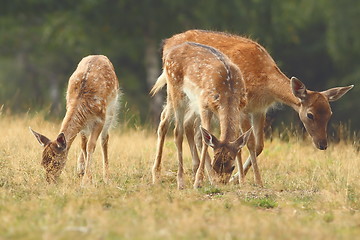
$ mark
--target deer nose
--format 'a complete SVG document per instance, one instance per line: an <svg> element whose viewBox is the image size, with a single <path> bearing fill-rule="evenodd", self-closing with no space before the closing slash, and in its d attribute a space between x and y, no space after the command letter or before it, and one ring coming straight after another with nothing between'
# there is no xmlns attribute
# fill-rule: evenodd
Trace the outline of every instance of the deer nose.
<svg viewBox="0 0 360 240"><path fill-rule="evenodd" d="M327 148L327 146L320 145L319 148L321 150L326 150Z"/></svg>
<svg viewBox="0 0 360 240"><path fill-rule="evenodd" d="M327 141L322 141L320 142L319 143L319 149L322 150L326 150L327 148Z"/></svg>

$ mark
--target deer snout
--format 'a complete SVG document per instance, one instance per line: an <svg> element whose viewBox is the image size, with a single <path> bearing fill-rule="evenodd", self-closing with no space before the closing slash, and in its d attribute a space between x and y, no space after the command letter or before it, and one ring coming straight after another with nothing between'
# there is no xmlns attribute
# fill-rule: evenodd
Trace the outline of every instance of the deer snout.
<svg viewBox="0 0 360 240"><path fill-rule="evenodd" d="M318 149L322 150L326 150L327 148L327 140L322 140L318 142L317 147Z"/></svg>
<svg viewBox="0 0 360 240"><path fill-rule="evenodd" d="M214 182L218 183L219 184L223 184L225 185L229 183L231 176L231 174L223 173L222 174L217 176L216 178L215 176Z"/></svg>
<svg viewBox="0 0 360 240"><path fill-rule="evenodd" d="M51 172L46 172L45 176L46 180L49 184L54 184L58 183L59 175L61 174L55 174Z"/></svg>

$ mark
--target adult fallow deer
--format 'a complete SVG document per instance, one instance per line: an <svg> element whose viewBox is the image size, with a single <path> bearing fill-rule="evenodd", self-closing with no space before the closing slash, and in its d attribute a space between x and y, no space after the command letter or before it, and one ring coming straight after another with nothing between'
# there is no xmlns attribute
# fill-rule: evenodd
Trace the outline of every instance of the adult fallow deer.
<svg viewBox="0 0 360 240"><path fill-rule="evenodd" d="M217 50L211 47L196 43L186 42L170 49L163 58L163 73L158 79L150 93L155 94L167 83L167 103L161 115L161 120L158 129L158 139L156 157L153 167L153 182L156 183L159 178L163 145L169 122L172 114L174 114L175 122L175 128L174 132L178 155L179 166L178 167L178 189L184 188L183 173L183 168L182 145L184 130L184 116L187 111L192 111L200 115L201 123L202 126L201 131L204 141L201 154L200 164L197 170L194 186L196 189L200 185L204 172L205 157L207 153L207 146L214 148L214 159L212 163L212 169L217 175L216 181L225 183L229 181L231 175L235 167L235 159L238 152L245 143L250 135L250 131L240 136L240 112L246 103L246 92L241 73L238 67L231 62L227 57ZM210 130L210 123L213 113L218 116L220 124L221 135L219 140L206 130Z"/></svg>
<svg viewBox="0 0 360 240"><path fill-rule="evenodd" d="M109 128L114 122L116 117L118 106L119 90L118 81L112 64L107 57L100 55L95 55L83 58L69 80L66 99L67 103L67 110L61 126L60 132L54 141L49 140L48 138L30 129L38 141L44 148L42 155L42 165L46 171L46 180L49 182L56 182L65 165L70 146L79 132L81 136L81 152L78 161L77 167L79 175L83 176L82 181L82 185L86 185L92 179L90 170L91 166L92 156L95 149L97 139L101 134L101 141L103 157L103 179L106 183L108 179L108 143L109 137L108 132Z"/></svg>
<svg viewBox="0 0 360 240"><path fill-rule="evenodd" d="M291 107L297 112L307 131L313 139L314 145L319 149L324 151L327 147L327 124L332 114L329 102L335 101L340 98L354 86L338 87L320 92L308 90L302 82L294 77L290 79L283 74L267 51L259 44L249 39L225 33L200 30L190 30L176 35L168 39L164 40L163 51L163 57L176 45L189 41L195 42L211 46L221 51L235 64L239 67L243 75L247 92L248 102L246 106L242 111L241 122L241 127L244 132L252 126L254 134L251 136L247 144L250 154L244 166L245 175L254 159L262 152L264 145L264 133L265 115L268 108L278 101ZM262 184L261 180L255 175L257 184Z"/></svg>

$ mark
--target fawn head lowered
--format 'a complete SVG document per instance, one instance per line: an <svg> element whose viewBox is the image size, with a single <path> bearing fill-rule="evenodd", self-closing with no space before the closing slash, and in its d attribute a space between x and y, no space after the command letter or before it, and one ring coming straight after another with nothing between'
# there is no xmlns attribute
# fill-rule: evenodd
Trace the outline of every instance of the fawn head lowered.
<svg viewBox="0 0 360 240"><path fill-rule="evenodd" d="M42 155L42 160L41 165L45 168L46 174L46 179L48 183L56 183L58 178L62 171L66 162L68 152L67 148L67 144L64 133L60 133L54 141L49 140L48 138L34 131L30 127L30 130L36 138L40 144L44 147Z"/></svg>
<svg viewBox="0 0 360 240"><path fill-rule="evenodd" d="M214 152L214 158L211 164L214 171L220 176L218 180L221 183L225 184L229 182L232 173L235 168L235 159L237 154L240 150L247 142L252 132L252 128L236 139L235 141L228 143L223 142L219 140L205 129L200 127L204 143L213 148Z"/></svg>
<svg viewBox="0 0 360 240"><path fill-rule="evenodd" d="M354 86L352 85L345 87L338 87L329 89L325 91L319 92L307 90L304 84L299 80L292 76L291 81L291 85L293 93L296 97L300 99L301 103L298 112L299 116L305 127L307 131L311 136L316 147L321 150L327 150L327 125L332 113L329 102L335 101L339 99L351 89Z"/></svg>

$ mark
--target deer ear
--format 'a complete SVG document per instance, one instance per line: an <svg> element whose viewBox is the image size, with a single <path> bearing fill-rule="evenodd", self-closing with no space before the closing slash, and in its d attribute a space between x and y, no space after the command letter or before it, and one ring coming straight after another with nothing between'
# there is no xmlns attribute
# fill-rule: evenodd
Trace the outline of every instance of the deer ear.
<svg viewBox="0 0 360 240"><path fill-rule="evenodd" d="M51 142L48 138L39 133L36 132L29 127L29 128L32 133L36 138L40 144L44 147L49 143Z"/></svg>
<svg viewBox="0 0 360 240"><path fill-rule="evenodd" d="M65 150L67 145L64 133L60 133L57 138L56 141L56 143L59 149L60 148L61 150Z"/></svg>
<svg viewBox="0 0 360 240"><path fill-rule="evenodd" d="M214 148L217 146L218 146L219 142L217 138L213 135L210 133L205 129L200 126L200 128L202 135L203 139L205 143L206 144L211 147Z"/></svg>
<svg viewBox="0 0 360 240"><path fill-rule="evenodd" d="M335 101L339 99L344 95L351 89L355 86L353 85L349 85L351 86L343 87L338 87L329 89L320 93L324 94L327 98L330 103L331 102Z"/></svg>
<svg viewBox="0 0 360 240"><path fill-rule="evenodd" d="M291 80L291 85L292 91L295 96L301 100L304 100L306 98L307 94L306 86L298 79L296 77L292 77Z"/></svg>
<svg viewBox="0 0 360 240"><path fill-rule="evenodd" d="M236 150L239 151L248 141L251 135L253 128L251 128L248 130L237 139L233 142L231 143Z"/></svg>

